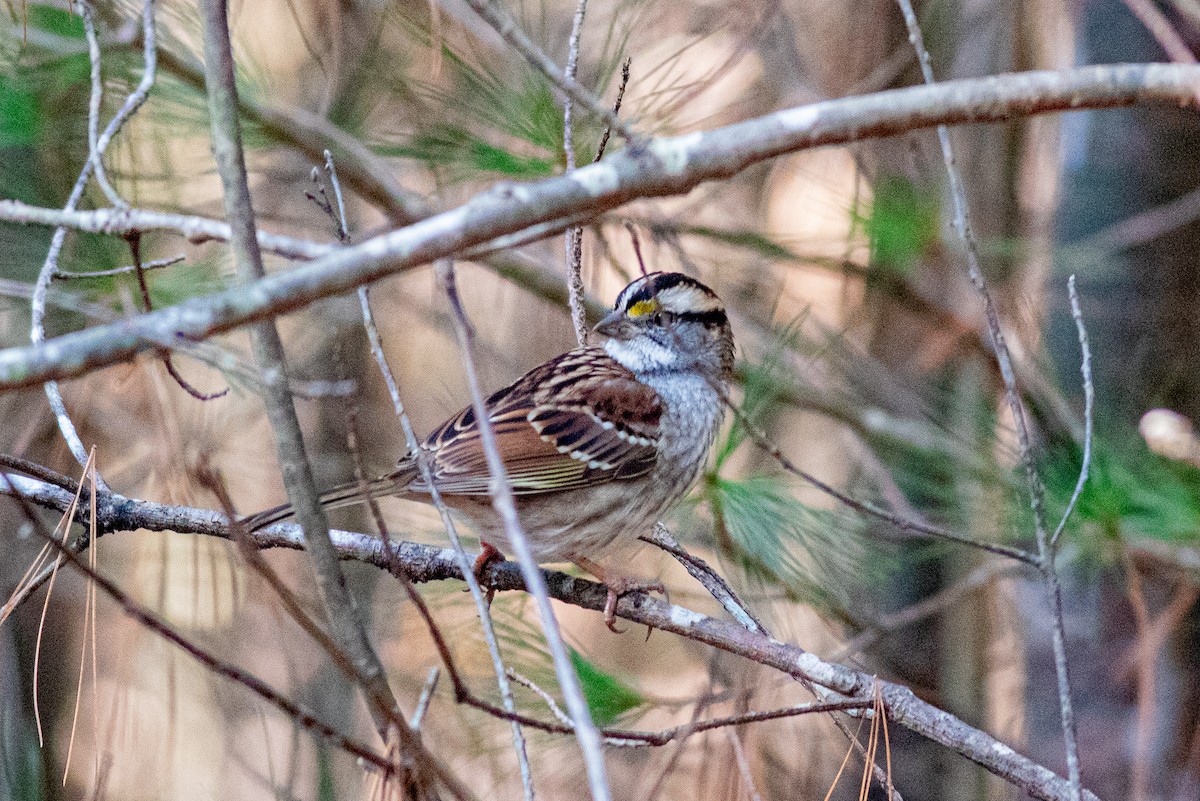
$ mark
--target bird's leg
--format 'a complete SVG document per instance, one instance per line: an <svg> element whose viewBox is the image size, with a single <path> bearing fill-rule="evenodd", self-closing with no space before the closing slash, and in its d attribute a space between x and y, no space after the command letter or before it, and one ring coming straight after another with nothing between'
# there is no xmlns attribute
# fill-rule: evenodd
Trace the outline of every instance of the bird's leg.
<svg viewBox="0 0 1200 801"><path fill-rule="evenodd" d="M482 550L473 563L473 572L477 580L482 586L484 573L493 562L504 562L505 557L498 549L485 542L481 542ZM495 593L495 589L490 587L487 590L486 599L489 608Z"/></svg>
<svg viewBox="0 0 1200 801"><path fill-rule="evenodd" d="M623 633L627 630L617 628L615 614L617 602L623 596L632 592L647 592L654 591L662 594L669 600L666 588L661 582L643 580L609 570L585 557L574 560L577 565L597 578L606 588L607 594L604 612L604 620L607 627L615 633Z"/></svg>

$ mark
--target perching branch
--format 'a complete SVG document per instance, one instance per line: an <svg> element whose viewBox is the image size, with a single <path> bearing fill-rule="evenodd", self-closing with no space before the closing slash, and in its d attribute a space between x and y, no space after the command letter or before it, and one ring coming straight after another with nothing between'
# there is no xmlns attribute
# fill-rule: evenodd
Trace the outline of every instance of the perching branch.
<svg viewBox="0 0 1200 801"><path fill-rule="evenodd" d="M852 699L870 697L877 678L824 660L796 646L753 633L735 622L718 620L637 592L620 599L615 614L631 622L657 628L749 659L799 679L807 680ZM1057 800L1069 798L1069 782L978 729L919 699L901 685L879 682L890 719L963 755L1036 798ZM215 511L172 506L102 492L97 504L97 534L140 529L230 538L229 528L223 515ZM462 578L453 550L402 541L387 548L376 536L332 530L331 539L340 558L361 561L383 569L402 569L412 582L422 582ZM542 571L550 598L598 612L603 610L608 591L601 584L552 571ZM65 489L43 481L10 474L7 479L31 502L61 512L69 507L73 495ZM482 574L483 585L498 591L525 590L519 566L509 561L490 565ZM303 541L297 525L278 524L252 534L257 547L300 549ZM1095 795L1085 792L1084 798L1095 801Z"/></svg>

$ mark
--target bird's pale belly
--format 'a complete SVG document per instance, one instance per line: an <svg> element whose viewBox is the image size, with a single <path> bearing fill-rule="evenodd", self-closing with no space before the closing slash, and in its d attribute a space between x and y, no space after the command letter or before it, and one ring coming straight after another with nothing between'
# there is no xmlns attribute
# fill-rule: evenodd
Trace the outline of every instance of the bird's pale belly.
<svg viewBox="0 0 1200 801"><path fill-rule="evenodd" d="M676 498L664 504L661 492L640 491L633 485L616 482L604 487L579 490L540 497L517 496L518 517L525 532L535 559L539 563L574 561L579 558L594 558L631 543L643 534L647 534ZM511 544L501 520L492 507L489 498L460 498L453 499L453 507L473 525L482 540L508 556L513 556Z"/></svg>

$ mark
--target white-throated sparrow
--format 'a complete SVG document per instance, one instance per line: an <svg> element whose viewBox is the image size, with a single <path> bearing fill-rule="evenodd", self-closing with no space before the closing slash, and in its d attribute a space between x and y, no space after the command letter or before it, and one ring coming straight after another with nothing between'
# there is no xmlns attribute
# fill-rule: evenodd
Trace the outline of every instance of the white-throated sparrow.
<svg viewBox="0 0 1200 801"><path fill-rule="evenodd" d="M651 273L629 284L616 299L613 310L593 330L609 338L603 346L574 349L535 368L486 399L499 453L503 459L532 552L538 562L573 561L599 578L611 589L606 619L612 626L611 610L626 581L609 579L592 559L644 532L696 482L723 417L723 400L734 362L734 341L722 303L708 287L681 273ZM503 523L492 507L489 491L490 476L474 411L469 406L442 424L420 445L428 456L433 479L445 503L472 523L485 546L485 555L510 547ZM428 488L411 453L390 473L368 483L371 496L428 497ZM363 501L362 488L353 482L322 495L322 504L334 507ZM285 505L250 516L243 521L252 531L290 517L292 507Z"/></svg>

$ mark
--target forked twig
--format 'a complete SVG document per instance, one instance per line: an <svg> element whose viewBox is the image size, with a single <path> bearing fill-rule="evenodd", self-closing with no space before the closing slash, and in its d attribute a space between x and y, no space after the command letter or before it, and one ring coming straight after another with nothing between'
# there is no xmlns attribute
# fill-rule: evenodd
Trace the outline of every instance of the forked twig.
<svg viewBox="0 0 1200 801"><path fill-rule="evenodd" d="M1081 351L1081 373L1085 401L1084 414L1084 437L1081 469L1070 499L1058 525L1049 540L1050 552L1054 553L1059 539L1077 503L1089 476L1091 462L1094 421L1094 388L1091 370L1091 356L1087 331L1084 324L1077 291L1075 275L1073 273L1068 280L1068 291L1072 314Z"/></svg>

